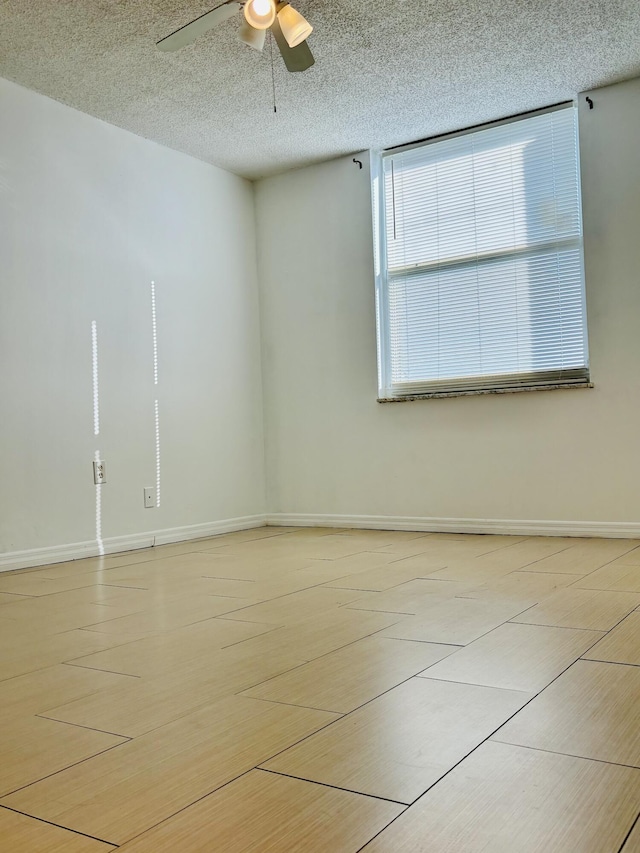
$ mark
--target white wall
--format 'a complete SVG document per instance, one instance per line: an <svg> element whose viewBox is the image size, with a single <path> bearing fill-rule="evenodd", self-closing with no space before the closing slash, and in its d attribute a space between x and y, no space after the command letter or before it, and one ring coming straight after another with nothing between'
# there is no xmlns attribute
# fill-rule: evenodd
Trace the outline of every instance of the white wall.
<svg viewBox="0 0 640 853"><path fill-rule="evenodd" d="M98 448L107 464L108 482L101 488L104 539L263 513L265 508L258 298L255 257L253 188L249 182L115 128L0 79L0 553L90 541L95 538L95 493L91 462ZM160 405L162 485L161 508L143 509L143 486L156 486L154 400ZM98 322L101 435L93 436L91 322ZM153 385L150 280L156 281L160 384Z"/></svg>
<svg viewBox="0 0 640 853"><path fill-rule="evenodd" d="M376 403L376 352L369 175L348 157L262 181L257 188L258 241L261 279L269 508L273 513L637 523L640 519L640 278L640 80L635 80L591 93L596 108L590 112L581 97L580 112L588 311L593 390L554 391L383 404Z"/></svg>

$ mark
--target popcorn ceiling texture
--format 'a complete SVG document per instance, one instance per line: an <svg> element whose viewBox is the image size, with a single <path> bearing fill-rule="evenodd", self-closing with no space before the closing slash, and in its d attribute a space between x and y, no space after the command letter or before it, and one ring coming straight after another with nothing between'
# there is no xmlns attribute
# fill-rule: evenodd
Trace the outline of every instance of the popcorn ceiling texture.
<svg viewBox="0 0 640 853"><path fill-rule="evenodd" d="M278 113L273 113L269 43L261 56L238 41L239 15L177 53L161 53L154 42L217 4L187 0L0 0L0 75L130 131L252 179L367 148L383 148L565 100L585 90L640 74L640 2L636 0L315 0L296 0L295 5L316 28L309 40L317 64L303 74L289 74L276 53L275 77Z"/></svg>

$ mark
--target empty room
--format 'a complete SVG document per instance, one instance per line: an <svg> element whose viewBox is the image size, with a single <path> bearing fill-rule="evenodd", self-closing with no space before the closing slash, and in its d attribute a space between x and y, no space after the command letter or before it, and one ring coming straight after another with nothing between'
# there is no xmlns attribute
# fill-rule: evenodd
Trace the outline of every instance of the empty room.
<svg viewBox="0 0 640 853"><path fill-rule="evenodd" d="M634 0L487 0L165 2L1 0L0 22L0 852L15 853L640 853L640 44L640 5Z"/></svg>

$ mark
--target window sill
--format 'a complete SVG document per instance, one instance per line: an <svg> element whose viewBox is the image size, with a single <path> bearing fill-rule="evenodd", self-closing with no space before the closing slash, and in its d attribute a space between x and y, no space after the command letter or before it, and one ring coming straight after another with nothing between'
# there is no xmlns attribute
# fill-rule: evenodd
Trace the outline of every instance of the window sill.
<svg viewBox="0 0 640 853"><path fill-rule="evenodd" d="M496 389L487 389L433 392L428 392L400 397L377 398L377 403L398 403L429 399L501 394L510 394L514 393L562 390L590 389L595 386L591 381L587 383L557 384Z"/></svg>

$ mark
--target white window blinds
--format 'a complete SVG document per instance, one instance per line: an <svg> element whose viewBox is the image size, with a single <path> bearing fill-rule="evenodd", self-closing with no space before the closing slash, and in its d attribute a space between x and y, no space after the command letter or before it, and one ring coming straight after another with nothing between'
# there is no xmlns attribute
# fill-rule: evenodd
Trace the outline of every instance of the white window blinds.
<svg viewBox="0 0 640 853"><path fill-rule="evenodd" d="M588 382L588 372L582 255L582 234L575 108L570 106L437 141L383 154L381 174L374 181L374 200L379 205L380 229L377 250L380 397L399 397L430 393Z"/></svg>

